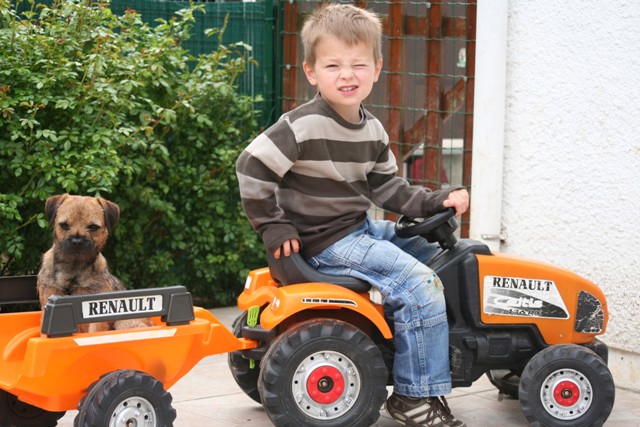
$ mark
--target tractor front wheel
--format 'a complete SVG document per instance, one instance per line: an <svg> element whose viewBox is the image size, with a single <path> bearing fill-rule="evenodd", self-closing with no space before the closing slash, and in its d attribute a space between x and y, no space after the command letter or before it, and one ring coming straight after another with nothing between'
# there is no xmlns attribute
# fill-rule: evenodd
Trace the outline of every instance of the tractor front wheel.
<svg viewBox="0 0 640 427"><path fill-rule="evenodd" d="M486 375L491 383L502 393L517 400L518 398L518 392L520 380L520 373L510 370L490 370Z"/></svg>
<svg viewBox="0 0 640 427"><path fill-rule="evenodd" d="M579 345L569 344L567 345L553 345L536 354L527 364L520 379L519 394L521 408L526 418L532 426L552 426L575 427L602 426L612 409L615 398L615 387L610 371L602 359L592 351Z"/></svg>

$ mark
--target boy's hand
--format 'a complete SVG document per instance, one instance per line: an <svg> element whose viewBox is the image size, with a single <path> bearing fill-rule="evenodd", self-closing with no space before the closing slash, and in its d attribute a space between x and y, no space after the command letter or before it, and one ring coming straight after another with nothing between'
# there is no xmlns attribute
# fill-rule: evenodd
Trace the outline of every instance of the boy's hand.
<svg viewBox="0 0 640 427"><path fill-rule="evenodd" d="M456 217L460 217L467 210L469 206L469 195L466 189L461 189L453 191L449 194L447 199L443 202L443 206L446 208L452 207L456 209Z"/></svg>
<svg viewBox="0 0 640 427"><path fill-rule="evenodd" d="M286 257L290 256L291 252L298 253L299 249L299 241L296 239L291 239L284 242L283 245L274 252L274 258L279 259L282 253Z"/></svg>

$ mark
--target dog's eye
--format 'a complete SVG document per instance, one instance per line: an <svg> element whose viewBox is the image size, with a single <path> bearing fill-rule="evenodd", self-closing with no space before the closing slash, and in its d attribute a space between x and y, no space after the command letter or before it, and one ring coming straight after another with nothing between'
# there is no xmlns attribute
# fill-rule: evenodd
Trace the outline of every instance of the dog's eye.
<svg viewBox="0 0 640 427"><path fill-rule="evenodd" d="M88 229L92 232L98 231L101 227L99 225L95 224L92 224L88 226Z"/></svg>
<svg viewBox="0 0 640 427"><path fill-rule="evenodd" d="M59 223L59 225L62 230L67 231L71 228L70 227L67 222L63 222Z"/></svg>

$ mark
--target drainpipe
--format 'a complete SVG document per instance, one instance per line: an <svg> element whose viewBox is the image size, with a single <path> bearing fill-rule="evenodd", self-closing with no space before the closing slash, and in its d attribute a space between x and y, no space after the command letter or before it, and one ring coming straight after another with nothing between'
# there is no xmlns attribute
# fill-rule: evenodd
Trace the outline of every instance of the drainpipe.
<svg viewBox="0 0 640 427"><path fill-rule="evenodd" d="M504 131L506 72L507 28L508 0L480 0L477 6L476 55L474 102L471 201L470 238L482 241L493 251L499 251L502 237L501 225L503 174Z"/></svg>

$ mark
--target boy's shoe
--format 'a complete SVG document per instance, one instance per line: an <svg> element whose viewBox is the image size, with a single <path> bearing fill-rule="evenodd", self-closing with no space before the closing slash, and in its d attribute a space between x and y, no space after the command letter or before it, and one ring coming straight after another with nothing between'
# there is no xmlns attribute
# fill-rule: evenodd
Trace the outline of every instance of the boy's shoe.
<svg viewBox="0 0 640 427"><path fill-rule="evenodd" d="M444 397L432 397L416 398L404 396L393 393L389 398L385 405L387 411L393 419L404 425L415 427L466 427L465 423L455 418L452 414Z"/></svg>

